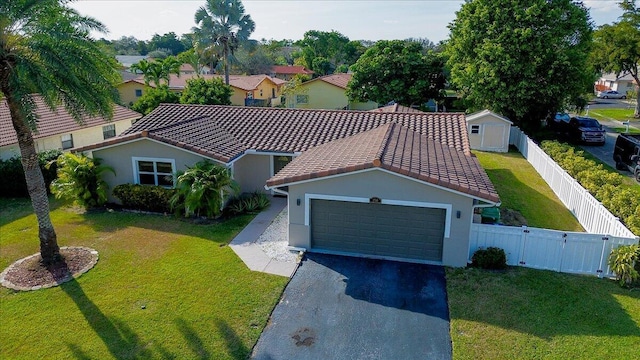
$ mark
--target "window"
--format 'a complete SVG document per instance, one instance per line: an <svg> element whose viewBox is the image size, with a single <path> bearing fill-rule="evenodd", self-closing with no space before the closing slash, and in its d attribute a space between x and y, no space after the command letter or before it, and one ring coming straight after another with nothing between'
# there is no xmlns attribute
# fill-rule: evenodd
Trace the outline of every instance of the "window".
<svg viewBox="0 0 640 360"><path fill-rule="evenodd" d="M157 185L165 187L174 187L175 160L170 159L146 158L132 157L134 174L134 181L136 184L149 185Z"/></svg>
<svg viewBox="0 0 640 360"><path fill-rule="evenodd" d="M247 94L246 98L249 99L253 99L253 92L247 92Z"/></svg>
<svg viewBox="0 0 640 360"><path fill-rule="evenodd" d="M135 96L137 97L141 97L142 95L142 89L135 89Z"/></svg>
<svg viewBox="0 0 640 360"><path fill-rule="evenodd" d="M471 128L471 133L474 134L479 134L480 125L472 125Z"/></svg>
<svg viewBox="0 0 640 360"><path fill-rule="evenodd" d="M307 95L296 95L296 103L299 104L308 104L309 96Z"/></svg>
<svg viewBox="0 0 640 360"><path fill-rule="evenodd" d="M106 139L111 138L116 136L115 128L115 124L110 124L102 127L103 134L103 138L106 140Z"/></svg>
<svg viewBox="0 0 640 360"><path fill-rule="evenodd" d="M73 148L73 139L72 134L67 134L61 136L62 149L64 150L68 149Z"/></svg>

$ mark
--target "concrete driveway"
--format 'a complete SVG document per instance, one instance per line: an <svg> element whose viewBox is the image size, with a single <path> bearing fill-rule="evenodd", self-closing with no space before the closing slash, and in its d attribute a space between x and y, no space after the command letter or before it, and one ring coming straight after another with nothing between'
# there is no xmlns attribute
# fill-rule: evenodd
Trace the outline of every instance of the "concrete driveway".
<svg viewBox="0 0 640 360"><path fill-rule="evenodd" d="M286 288L267 325L253 351L252 358L261 360L282 359L452 359L452 350L449 329L449 316L443 268L435 266L309 253Z"/></svg>

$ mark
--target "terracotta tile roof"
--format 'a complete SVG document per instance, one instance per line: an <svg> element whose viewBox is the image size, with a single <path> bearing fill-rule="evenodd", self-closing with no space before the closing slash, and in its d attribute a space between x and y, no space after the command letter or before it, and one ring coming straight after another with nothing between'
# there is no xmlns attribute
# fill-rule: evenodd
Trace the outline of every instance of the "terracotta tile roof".
<svg viewBox="0 0 640 360"><path fill-rule="evenodd" d="M36 112L38 119L38 133L34 135L34 139L44 138L50 136L69 133L73 131L99 126L105 125L109 123L106 119L99 117L87 117L83 119L83 124L81 125L76 122L68 112L62 107L56 112L51 111L44 103L39 96L35 96L36 108ZM0 146L5 146L18 143L18 140L11 122L11 118L8 106L5 100L0 100ZM129 119L134 120L143 116L136 112L122 106L114 105L114 113L111 122L125 120Z"/></svg>
<svg viewBox="0 0 640 360"><path fill-rule="evenodd" d="M352 77L352 74L342 73L333 74L322 76L305 83L305 84L310 83L316 81L323 81L330 84L346 90L348 83Z"/></svg>
<svg viewBox="0 0 640 360"><path fill-rule="evenodd" d="M269 75L230 75L229 84L231 86L242 90L249 91L257 89L260 84L265 80L269 80L278 86L286 83L286 81L268 76ZM175 90L181 90L185 88L187 80L198 76L199 75L195 74L182 74L178 76L174 74L170 74L169 88ZM224 81L224 75L214 75L204 74L199 77L206 79L219 78ZM133 81L144 84L143 76L140 76Z"/></svg>
<svg viewBox="0 0 640 360"><path fill-rule="evenodd" d="M372 168L379 168L383 169L494 202L499 202L499 197L488 177L475 157L468 156L461 152L395 123L388 123L377 128L346 138L333 141L308 150L295 159L267 182L270 187L286 185L291 183Z"/></svg>
<svg viewBox="0 0 640 360"><path fill-rule="evenodd" d="M314 74L314 72L305 68L304 66L286 65L274 65L276 66L272 66L271 71L272 74L289 74L293 75L298 74L303 74L310 75Z"/></svg>
<svg viewBox="0 0 640 360"><path fill-rule="evenodd" d="M368 111L375 112L385 112L412 113L425 113L422 111L395 103L390 105L389 105L375 109L370 110Z"/></svg>

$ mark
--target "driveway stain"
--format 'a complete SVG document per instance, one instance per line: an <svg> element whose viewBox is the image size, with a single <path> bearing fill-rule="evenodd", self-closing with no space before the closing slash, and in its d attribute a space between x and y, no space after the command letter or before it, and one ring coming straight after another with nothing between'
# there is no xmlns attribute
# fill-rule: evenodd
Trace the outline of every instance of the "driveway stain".
<svg viewBox="0 0 640 360"><path fill-rule="evenodd" d="M313 330L306 327L299 329L290 337L295 341L295 345L299 347L304 346L308 347L314 344L316 335Z"/></svg>

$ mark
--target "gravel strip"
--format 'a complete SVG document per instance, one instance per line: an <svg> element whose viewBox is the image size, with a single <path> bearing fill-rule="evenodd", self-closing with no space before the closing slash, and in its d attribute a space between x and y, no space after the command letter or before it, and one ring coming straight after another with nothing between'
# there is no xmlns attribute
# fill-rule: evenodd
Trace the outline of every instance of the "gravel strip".
<svg viewBox="0 0 640 360"><path fill-rule="evenodd" d="M285 262L297 262L297 254L288 250L288 235L288 211L286 206L275 218L266 230L259 237L256 242L260 246L267 256L275 260Z"/></svg>

